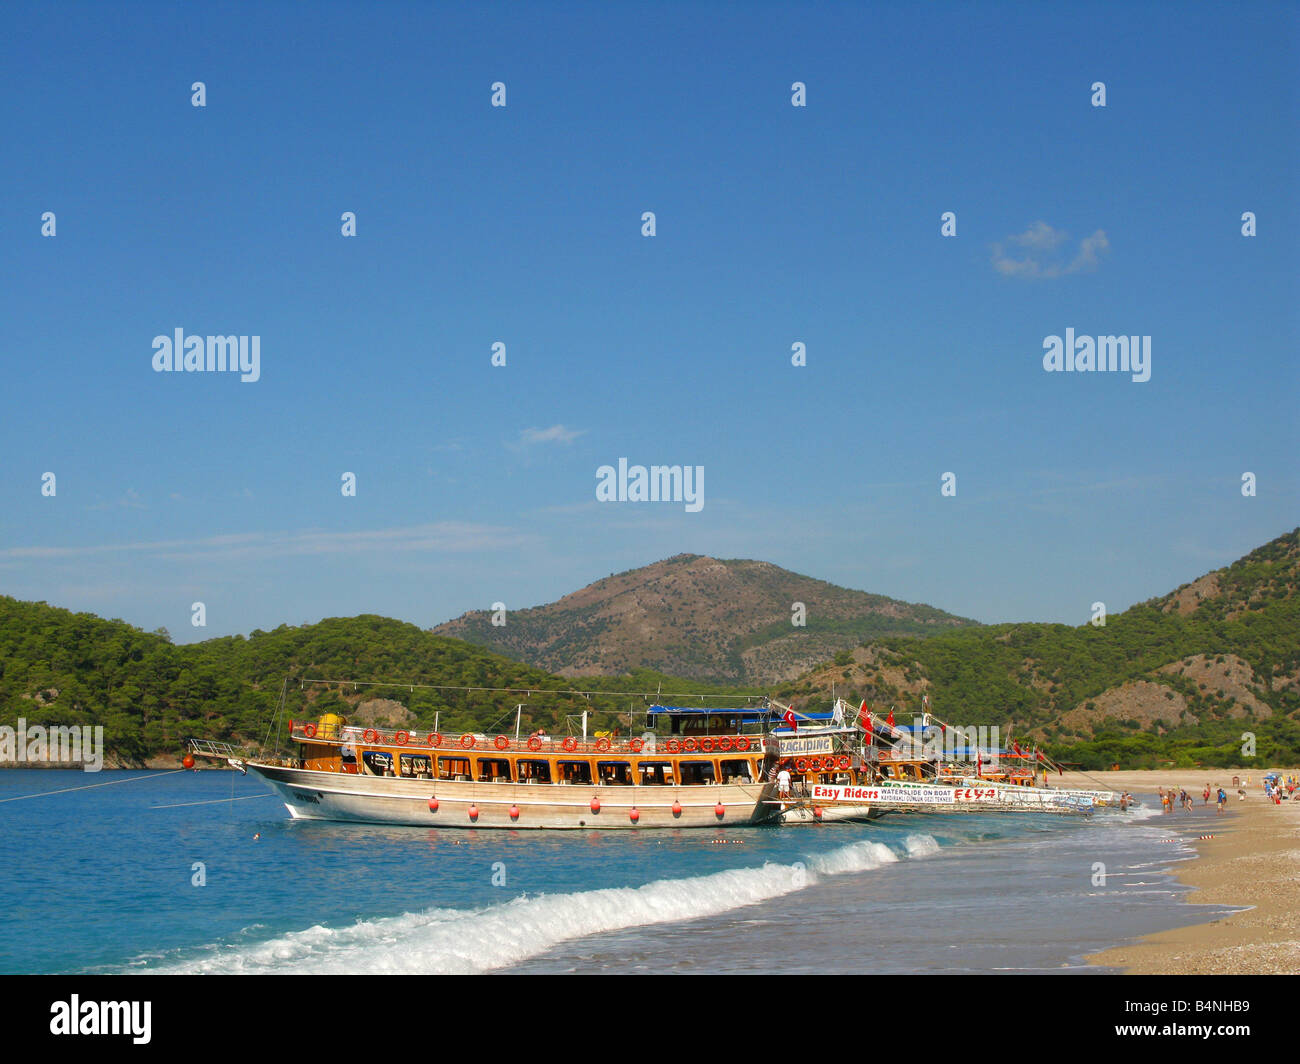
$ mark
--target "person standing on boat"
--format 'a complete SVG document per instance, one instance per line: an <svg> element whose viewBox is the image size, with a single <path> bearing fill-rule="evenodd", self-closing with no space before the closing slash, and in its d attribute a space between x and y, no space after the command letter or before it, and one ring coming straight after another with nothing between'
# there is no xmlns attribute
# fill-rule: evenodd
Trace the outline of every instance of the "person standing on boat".
<svg viewBox="0 0 1300 1064"><path fill-rule="evenodd" d="M788 768L782 767L777 774L778 790L779 797L783 799L788 798L790 794L791 775Z"/></svg>

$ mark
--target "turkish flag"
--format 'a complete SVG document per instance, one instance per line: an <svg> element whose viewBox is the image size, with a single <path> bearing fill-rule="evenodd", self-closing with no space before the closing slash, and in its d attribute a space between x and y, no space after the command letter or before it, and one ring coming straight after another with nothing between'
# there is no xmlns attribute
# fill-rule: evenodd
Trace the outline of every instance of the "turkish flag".
<svg viewBox="0 0 1300 1064"><path fill-rule="evenodd" d="M788 709L783 718L784 722L793 730L797 730L797 720L792 709Z"/></svg>
<svg viewBox="0 0 1300 1064"><path fill-rule="evenodd" d="M865 700L861 703L860 712L860 722L863 729L867 731L871 731L871 715Z"/></svg>
<svg viewBox="0 0 1300 1064"><path fill-rule="evenodd" d="M887 724L892 728L895 724L895 719L894 715L893 708L891 707L887 717Z"/></svg>

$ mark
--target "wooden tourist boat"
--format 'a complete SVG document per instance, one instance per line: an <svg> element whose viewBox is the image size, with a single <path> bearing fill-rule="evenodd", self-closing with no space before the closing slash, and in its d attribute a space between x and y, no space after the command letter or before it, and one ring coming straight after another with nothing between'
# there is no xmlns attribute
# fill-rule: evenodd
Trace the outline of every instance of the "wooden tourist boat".
<svg viewBox="0 0 1300 1064"><path fill-rule="evenodd" d="M336 715L289 723L289 739L297 745L297 757L262 758L218 742L190 740L192 753L224 760L265 780L284 802L292 818L454 828L583 829L710 828L840 820L867 820L877 815L867 802L813 803L810 796L813 785L852 786L872 781L857 727L832 721L831 714L793 714L789 707L767 705L759 709L702 709L654 705L649 708L645 733L630 737L521 735L421 732L350 726ZM787 724L773 727L783 710Z"/></svg>

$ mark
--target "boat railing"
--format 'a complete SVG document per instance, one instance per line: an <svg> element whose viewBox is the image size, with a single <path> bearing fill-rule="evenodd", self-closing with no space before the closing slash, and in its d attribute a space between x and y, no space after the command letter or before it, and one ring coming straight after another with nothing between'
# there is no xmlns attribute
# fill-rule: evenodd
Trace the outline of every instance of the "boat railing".
<svg viewBox="0 0 1300 1064"><path fill-rule="evenodd" d="M481 733L439 733L416 728L398 729L292 720L289 729L290 740L314 741L369 747L408 747L414 750L480 756L502 753L572 754L577 755L628 754L644 756L678 754L719 754L752 755L765 753L772 740L761 735L591 737L535 735L519 737Z"/></svg>

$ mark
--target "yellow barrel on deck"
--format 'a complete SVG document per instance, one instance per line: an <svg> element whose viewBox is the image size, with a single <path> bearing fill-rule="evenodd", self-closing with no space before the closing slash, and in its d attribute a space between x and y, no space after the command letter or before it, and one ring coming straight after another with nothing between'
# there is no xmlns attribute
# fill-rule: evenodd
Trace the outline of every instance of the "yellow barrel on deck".
<svg viewBox="0 0 1300 1064"><path fill-rule="evenodd" d="M332 713L327 713L319 718L318 725L318 737L328 739L337 739L340 734L340 730L346 722L344 717Z"/></svg>

